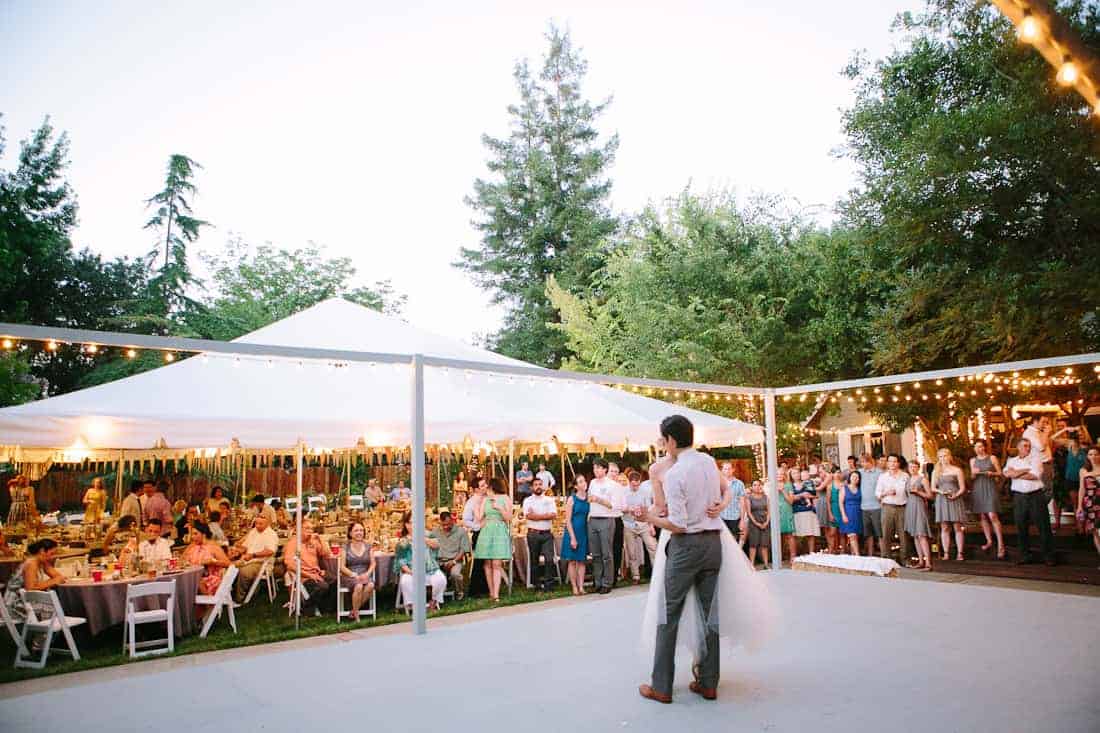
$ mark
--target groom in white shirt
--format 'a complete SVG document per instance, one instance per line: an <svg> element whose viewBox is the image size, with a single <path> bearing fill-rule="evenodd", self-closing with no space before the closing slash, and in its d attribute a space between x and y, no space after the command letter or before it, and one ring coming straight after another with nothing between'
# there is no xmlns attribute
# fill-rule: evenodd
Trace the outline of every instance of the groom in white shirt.
<svg viewBox="0 0 1100 733"><path fill-rule="evenodd" d="M693 425L687 418L674 414L661 422L660 431L664 446L675 462L664 477L664 490L668 515L663 517L657 507L650 509L649 522L671 533L666 549L665 584L666 622L657 626L654 662L651 685L641 685L638 690L644 698L671 704L678 628L686 597L692 586L696 590L703 617L707 620L704 651L696 666L697 677L689 686L690 690L707 700L714 700L719 679L719 631L716 621L711 621L711 610L722 562L721 532L726 531L718 512L707 511L722 501L722 478L714 459L693 449Z"/></svg>

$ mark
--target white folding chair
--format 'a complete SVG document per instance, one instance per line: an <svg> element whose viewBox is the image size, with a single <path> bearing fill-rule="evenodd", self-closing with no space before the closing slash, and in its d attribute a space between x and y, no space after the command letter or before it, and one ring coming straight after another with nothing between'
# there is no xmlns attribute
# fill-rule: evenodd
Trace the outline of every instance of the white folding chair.
<svg viewBox="0 0 1100 733"><path fill-rule="evenodd" d="M26 654L26 648L25 648L17 625L11 617L7 607L3 600L5 585L0 582L0 620L7 629L16 647L17 652L17 656Z"/></svg>
<svg viewBox="0 0 1100 733"><path fill-rule="evenodd" d="M337 620L339 624L341 619L350 617L351 613L350 609L345 607L345 594L350 596L352 590L338 583L337 596ZM369 605L362 607L359 612L360 616L368 616L377 619L376 596L376 590L372 589L371 595L369 601Z"/></svg>
<svg viewBox="0 0 1100 733"><path fill-rule="evenodd" d="M15 668L43 669L50 651L55 651L70 654L74 660L80 660L80 655L71 632L72 628L86 623L86 619L81 617L69 617L65 615L56 592L51 591L21 591L26 616L21 637L23 651L17 654L14 665ZM26 652L30 649L28 641L30 634L45 634L39 658L35 660L32 655ZM67 648L55 648L51 646L54 635L59 632L63 635ZM45 609L52 612L52 616L39 618L39 609Z"/></svg>
<svg viewBox="0 0 1100 733"><path fill-rule="evenodd" d="M526 551L527 555L526 574L526 587L531 590L533 586L531 579L532 577L532 560L529 548ZM560 558L555 554L553 563L557 579L559 585L563 584L563 579L560 566ZM540 554L538 558L539 564L544 564L544 555Z"/></svg>
<svg viewBox="0 0 1100 733"><path fill-rule="evenodd" d="M354 494L349 496L349 509L354 510L362 510L365 506L364 496L361 494Z"/></svg>
<svg viewBox="0 0 1100 733"><path fill-rule="evenodd" d="M293 616L296 611L300 611L300 605L302 600L309 600L310 595L303 584L298 583L295 588L295 574L289 571L284 576L284 583L289 592L289 599L287 603L284 607L288 609L288 615Z"/></svg>
<svg viewBox="0 0 1100 733"><path fill-rule="evenodd" d="M250 602L261 582L266 584L267 591L269 598L269 602L273 602L276 594L275 587L275 581L273 573L274 565L274 556L263 559L263 563L259 572L254 579L244 600L241 605L245 605Z"/></svg>
<svg viewBox="0 0 1100 733"><path fill-rule="evenodd" d="M123 642L123 648L132 658L174 651L174 620L176 588L176 579L136 584L130 584L127 588ZM166 623L166 638L137 642L135 632L136 626L150 623ZM136 610L135 600L157 595L159 607L159 596L168 596L164 607L147 610Z"/></svg>
<svg viewBox="0 0 1100 733"><path fill-rule="evenodd" d="M213 595L196 595L194 604L211 606L206 615L200 637L205 638L209 632L214 622L221 613L222 609L226 610L233 633L237 632L234 609L240 605L234 602L232 596L232 587L240 570L234 565L230 565L223 576L219 585Z"/></svg>

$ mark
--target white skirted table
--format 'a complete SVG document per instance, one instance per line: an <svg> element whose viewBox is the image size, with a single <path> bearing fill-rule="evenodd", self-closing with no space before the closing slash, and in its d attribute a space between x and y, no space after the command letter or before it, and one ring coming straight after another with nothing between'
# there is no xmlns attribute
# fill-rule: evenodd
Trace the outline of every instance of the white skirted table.
<svg viewBox="0 0 1100 733"><path fill-rule="evenodd" d="M793 570L846 574L877 576L882 577L897 578L900 567L896 561L885 558L849 555L836 555L824 553L813 553L796 557L791 566Z"/></svg>

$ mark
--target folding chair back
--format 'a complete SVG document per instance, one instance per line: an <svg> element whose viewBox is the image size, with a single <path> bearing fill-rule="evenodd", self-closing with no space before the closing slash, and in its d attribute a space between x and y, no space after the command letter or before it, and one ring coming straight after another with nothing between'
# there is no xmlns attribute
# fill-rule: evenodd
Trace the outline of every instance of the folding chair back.
<svg viewBox="0 0 1100 733"><path fill-rule="evenodd" d="M10 614L6 605L3 601L4 584L0 584L0 620L6 628L16 647L17 651L17 656L25 655L26 651L17 626Z"/></svg>
<svg viewBox="0 0 1100 733"><path fill-rule="evenodd" d="M131 658L174 651L174 624L176 588L176 580L129 584L127 588L123 642L123 648L128 651ZM159 639L137 642L135 636L136 626L150 623L166 623L166 637ZM138 610L135 600L152 597L168 596L162 609L158 600L157 608L149 610Z"/></svg>
<svg viewBox="0 0 1100 733"><path fill-rule="evenodd" d="M86 619L79 617L69 617L65 615L55 591L25 591L21 591L26 615L21 638L24 651L30 649L27 643L30 633L40 633L45 635L40 656L36 660L24 654L17 654L14 666L18 668L28 668L43 669L50 651L58 651L70 654L74 660L80 660L80 655L71 632L71 628L85 623ZM66 648L51 648L53 637L57 632L61 632L66 644ZM40 609L44 609L45 613L40 613Z"/></svg>
<svg viewBox="0 0 1100 733"><path fill-rule="evenodd" d="M238 605L232 600L232 587L240 570L234 565L229 565L213 595L198 595L195 599L196 605L208 605L211 609L207 612L200 635L204 639L207 635L214 622L220 614L223 608L226 610L232 629L236 633L236 627L234 610Z"/></svg>

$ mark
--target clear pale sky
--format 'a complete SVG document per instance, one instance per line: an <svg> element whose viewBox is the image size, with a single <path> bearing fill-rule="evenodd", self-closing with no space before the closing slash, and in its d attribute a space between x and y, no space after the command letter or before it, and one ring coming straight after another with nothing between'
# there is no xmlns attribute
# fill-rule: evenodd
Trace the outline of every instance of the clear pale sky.
<svg viewBox="0 0 1100 733"><path fill-rule="evenodd" d="M445 2L175 3L0 0L0 111L9 141L4 166L11 166L20 141L48 115L72 140L70 180L79 197L80 219L74 242L110 256L144 254L150 247L142 201L161 187L168 155L181 152L201 163L195 212L216 225L199 240L203 248L218 248L230 233L291 248L313 241L354 260L364 280L387 278L410 297L404 316L416 326L468 340L499 325L500 314L451 262L461 246L477 242L463 198L485 168L481 133L503 134L507 127L506 106L517 97L510 74L515 60L527 56L536 64L545 47L542 36L550 19L567 26L589 61L588 97L615 96L601 128L622 138L613 174L615 210L629 212L691 186L698 191L721 187L786 194L827 219L834 204L855 182L851 165L830 155L842 142L839 110L851 101L851 85L839 73L855 49L879 58L893 47L889 27L896 12L922 7L920 0L644 2Z"/></svg>

